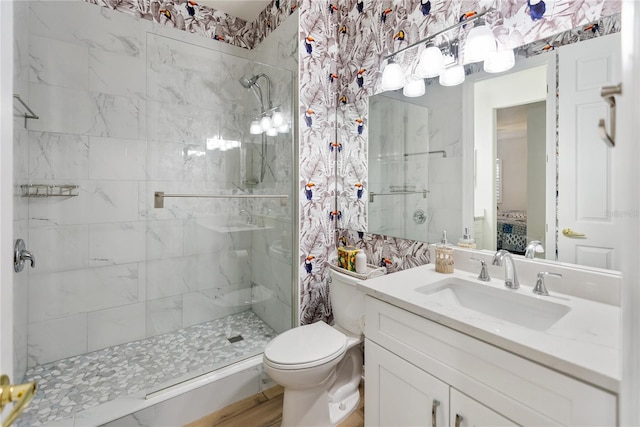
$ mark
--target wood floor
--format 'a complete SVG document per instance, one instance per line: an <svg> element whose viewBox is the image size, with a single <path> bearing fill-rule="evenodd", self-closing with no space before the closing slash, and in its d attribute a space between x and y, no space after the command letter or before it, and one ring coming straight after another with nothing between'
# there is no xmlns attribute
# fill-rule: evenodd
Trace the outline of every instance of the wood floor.
<svg viewBox="0 0 640 427"><path fill-rule="evenodd" d="M280 426L282 417L283 395L283 387L276 386L226 407L189 424L184 427L275 427ZM360 391L361 400L357 409L344 421L337 427L364 427L364 390L361 384Z"/></svg>

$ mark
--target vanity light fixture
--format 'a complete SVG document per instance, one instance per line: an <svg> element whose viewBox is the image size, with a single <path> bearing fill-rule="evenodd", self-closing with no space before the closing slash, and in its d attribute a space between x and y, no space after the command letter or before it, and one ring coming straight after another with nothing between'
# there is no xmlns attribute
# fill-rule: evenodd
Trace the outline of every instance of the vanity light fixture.
<svg viewBox="0 0 640 427"><path fill-rule="evenodd" d="M439 47L432 44L421 53L416 70L416 75L423 78L431 78L439 76L445 67L445 60Z"/></svg>
<svg viewBox="0 0 640 427"><path fill-rule="evenodd" d="M396 90L402 88L404 96L422 96L420 82L415 78L405 79L401 66L394 60L395 56L409 49L426 44L426 48L419 56L414 77L421 78L429 78L438 77L441 84L445 86L453 86L463 82L465 78L464 68L457 53L458 40L454 40L448 44L450 54L444 55L440 47L433 44L434 38L454 29L468 25L481 18L494 9L490 8L483 12L475 14L471 13L466 19L384 57L388 62L382 73L381 89L385 91ZM497 51L497 44L491 28L483 21L476 22L466 38L464 64L488 60L488 66L485 62L485 71L490 72L498 72L505 71L512 67L513 51L503 50Z"/></svg>
<svg viewBox="0 0 640 427"><path fill-rule="evenodd" d="M250 134L256 135L257 134L261 134L263 131L261 127L260 122L257 120L253 120L250 125Z"/></svg>
<svg viewBox="0 0 640 427"><path fill-rule="evenodd" d="M406 83L403 89L403 95L407 97L418 97L424 95L426 90L424 79L415 75L409 75L406 79Z"/></svg>
<svg viewBox="0 0 640 427"><path fill-rule="evenodd" d="M455 86L460 84L464 82L465 78L465 73L464 68L460 63L456 63L446 68L439 76L439 81L440 85L445 86Z"/></svg>
<svg viewBox="0 0 640 427"><path fill-rule="evenodd" d="M404 73L400 65L394 61L393 57L390 57L387 65L383 71L381 86L382 84L382 89L386 91L391 90L396 90L402 88L404 85Z"/></svg>
<svg viewBox="0 0 640 427"><path fill-rule="evenodd" d="M467 36L465 48L464 62L465 64L483 61L492 54L496 52L496 41L492 31L484 22L479 20L476 23Z"/></svg>
<svg viewBox="0 0 640 427"><path fill-rule="evenodd" d="M278 110L276 110L272 115L271 119L272 121L273 127L277 128L284 124L285 120L284 114Z"/></svg>
<svg viewBox="0 0 640 427"><path fill-rule="evenodd" d="M262 130L266 132L267 131L273 128L273 123L271 117L267 115L264 115L260 120L260 126Z"/></svg>
<svg viewBox="0 0 640 427"><path fill-rule="evenodd" d="M491 73L498 73L506 71L514 67L515 65L515 57L513 49L500 49L495 52L489 55L485 60L483 66L484 71Z"/></svg>

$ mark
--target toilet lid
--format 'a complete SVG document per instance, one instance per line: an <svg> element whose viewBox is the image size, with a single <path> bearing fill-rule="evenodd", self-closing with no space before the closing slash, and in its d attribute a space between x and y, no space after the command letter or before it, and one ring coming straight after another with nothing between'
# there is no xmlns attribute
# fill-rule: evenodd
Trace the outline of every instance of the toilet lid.
<svg viewBox="0 0 640 427"><path fill-rule="evenodd" d="M345 351L347 340L345 335L323 322L319 322L291 329L277 336L265 347L264 357L275 364L282 365L308 365L314 362L320 364L333 359Z"/></svg>

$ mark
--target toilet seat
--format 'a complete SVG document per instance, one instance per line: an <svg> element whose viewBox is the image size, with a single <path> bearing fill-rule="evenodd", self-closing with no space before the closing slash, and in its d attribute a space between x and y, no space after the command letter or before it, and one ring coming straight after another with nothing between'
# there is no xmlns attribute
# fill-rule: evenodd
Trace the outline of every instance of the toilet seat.
<svg viewBox="0 0 640 427"><path fill-rule="evenodd" d="M276 369L290 370L310 368L327 363L341 356L345 353L347 345L347 336L323 322L319 322L291 329L279 335L268 344L264 351L264 361Z"/></svg>

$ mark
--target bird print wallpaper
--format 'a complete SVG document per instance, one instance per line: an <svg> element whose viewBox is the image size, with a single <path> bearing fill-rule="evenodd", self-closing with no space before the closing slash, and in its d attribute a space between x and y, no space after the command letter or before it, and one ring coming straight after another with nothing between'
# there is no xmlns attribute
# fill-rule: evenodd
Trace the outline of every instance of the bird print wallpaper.
<svg viewBox="0 0 640 427"><path fill-rule="evenodd" d="M249 49L254 48L297 9L297 0L272 0L253 22L248 22L244 20L199 4L197 0L84 0L88 2L133 15L138 18L145 19L167 26L201 35L205 37Z"/></svg>
<svg viewBox="0 0 640 427"><path fill-rule="evenodd" d="M520 47L526 45L528 50L551 49L565 40L601 35L604 28L586 27L602 18L620 13L621 3L617 0L511 0L507 1L413 0L398 1L384 0L301 0L299 4L300 16L300 142L300 311L302 324L331 319L327 285L330 263L335 262L336 244L354 245L364 249L370 263L385 266L390 273L430 262L427 245L423 242L367 234L367 193L368 175L367 152L368 96L380 92L381 71L385 56L465 19L471 11L481 12L492 6L497 9L490 22L497 40L506 47ZM421 47L398 56L399 62L406 66L414 60ZM560 38L551 37L581 26L580 34L568 32Z"/></svg>

